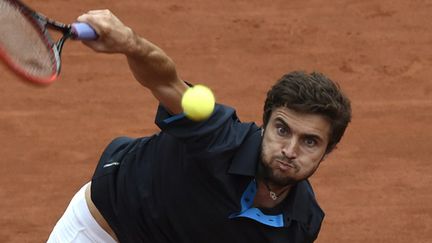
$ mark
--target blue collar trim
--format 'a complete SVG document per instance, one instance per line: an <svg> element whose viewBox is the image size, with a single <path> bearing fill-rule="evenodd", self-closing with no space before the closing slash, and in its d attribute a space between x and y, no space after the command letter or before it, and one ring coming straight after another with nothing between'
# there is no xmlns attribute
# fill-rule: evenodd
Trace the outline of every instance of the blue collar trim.
<svg viewBox="0 0 432 243"><path fill-rule="evenodd" d="M252 206L256 193L257 187L255 179L251 181L241 197L241 211L233 214L228 217L231 218L244 217L252 219L261 223L273 227L284 227L284 222L282 214L274 215L268 215L264 213L259 209Z"/></svg>

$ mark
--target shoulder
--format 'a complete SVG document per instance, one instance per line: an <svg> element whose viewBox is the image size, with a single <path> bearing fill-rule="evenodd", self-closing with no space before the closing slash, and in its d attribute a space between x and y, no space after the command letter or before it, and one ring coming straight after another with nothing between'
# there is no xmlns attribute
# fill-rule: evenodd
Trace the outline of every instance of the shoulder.
<svg viewBox="0 0 432 243"><path fill-rule="evenodd" d="M172 135L174 137L181 139L202 138L208 135L210 136L217 135L217 136L222 135L231 134L229 135L243 136L248 133L254 128L254 123L245 123L241 122L236 113L236 110L232 107L221 104L216 104L214 111L210 117L206 120L197 122L189 119L182 113L173 115L168 112L163 106L159 106L156 117L155 122L162 132Z"/></svg>
<svg viewBox="0 0 432 243"><path fill-rule="evenodd" d="M317 215L322 215L323 218L324 216L324 212L319 205L316 198L315 193L311 184L309 180L303 180L297 184L297 189L298 191L307 202L310 203L311 208L313 211L313 212L319 214Z"/></svg>

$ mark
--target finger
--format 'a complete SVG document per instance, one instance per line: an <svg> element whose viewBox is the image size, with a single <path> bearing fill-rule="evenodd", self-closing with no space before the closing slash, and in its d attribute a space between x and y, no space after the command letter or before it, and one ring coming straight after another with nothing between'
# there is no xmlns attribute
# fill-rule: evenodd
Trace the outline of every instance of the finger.
<svg viewBox="0 0 432 243"><path fill-rule="evenodd" d="M103 21L99 18L95 17L95 15L91 14L84 14L80 16L77 19L78 22L81 22L89 24L95 31L98 35L99 37L103 36L105 31L104 32Z"/></svg>
<svg viewBox="0 0 432 243"><path fill-rule="evenodd" d="M78 17L77 20L79 22L85 22L91 25L96 31L99 35L103 35L107 32L111 31L112 24L113 25L122 23L115 17L110 10L104 9L106 10L92 10Z"/></svg>

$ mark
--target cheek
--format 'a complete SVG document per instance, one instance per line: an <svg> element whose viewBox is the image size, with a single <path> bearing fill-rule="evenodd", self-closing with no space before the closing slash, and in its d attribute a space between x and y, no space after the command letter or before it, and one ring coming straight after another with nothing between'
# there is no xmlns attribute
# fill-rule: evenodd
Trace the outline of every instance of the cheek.
<svg viewBox="0 0 432 243"><path fill-rule="evenodd" d="M325 154L325 149L324 145L319 147L314 148L310 149L306 148L301 149L300 155L303 159L303 160L308 162L309 163L314 165L320 162L323 158Z"/></svg>
<svg viewBox="0 0 432 243"><path fill-rule="evenodd" d="M306 157L300 160L301 171L302 171L305 173L309 173L315 171L318 167L321 161L323 156L319 155L320 156L314 156Z"/></svg>
<svg viewBox="0 0 432 243"><path fill-rule="evenodd" d="M269 154L267 146L263 143L261 147L261 157L262 161L266 163L267 165L269 158Z"/></svg>
<svg viewBox="0 0 432 243"><path fill-rule="evenodd" d="M279 156L282 154L280 149L276 146L277 144L278 143L270 142L270 143L263 140L262 147L261 156L265 163L271 163L271 159L274 157ZM271 144L271 146L268 145Z"/></svg>

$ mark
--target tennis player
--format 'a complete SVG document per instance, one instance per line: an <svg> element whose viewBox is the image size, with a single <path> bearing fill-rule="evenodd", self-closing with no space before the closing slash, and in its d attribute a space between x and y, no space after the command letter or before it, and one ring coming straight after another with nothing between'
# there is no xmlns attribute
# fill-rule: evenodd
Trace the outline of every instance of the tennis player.
<svg viewBox="0 0 432 243"><path fill-rule="evenodd" d="M179 76L174 63L160 48L138 35L107 10L95 10L80 16L77 21L88 22L99 33L99 40L84 43L97 52L118 53L126 56L131 71L138 82L149 90L160 103L155 120L161 131L155 134L139 138L122 137L116 138L108 145L102 154L90 182L86 183L73 199L51 233L48 242L101 242L160 243L165 242L182 243L219 243L223 242L248 243L283 242L298 243L313 242L317 237L325 214L318 204L308 179L340 141L351 119L350 102L336 83L320 73L291 72L284 75L269 89L264 105L262 126L240 121L232 107L218 103L209 119L199 122L192 121L185 117L181 108L181 98L188 86Z"/></svg>

